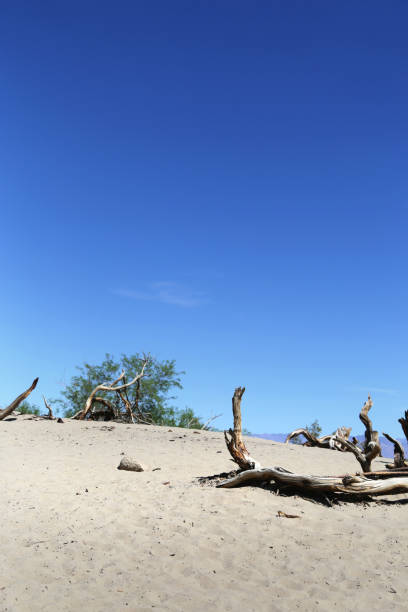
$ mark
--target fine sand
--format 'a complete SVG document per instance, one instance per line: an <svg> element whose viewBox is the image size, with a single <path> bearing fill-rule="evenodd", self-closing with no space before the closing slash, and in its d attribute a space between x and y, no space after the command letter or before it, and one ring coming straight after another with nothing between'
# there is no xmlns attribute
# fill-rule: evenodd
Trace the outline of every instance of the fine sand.
<svg viewBox="0 0 408 612"><path fill-rule="evenodd" d="M210 611L353 610L407 610L408 587L408 554L407 507L402 496L385 497L383 503L335 505L331 507L298 497L278 496L266 488L218 489L208 484L202 487L196 479L234 469L225 446L222 433L105 423L66 421L62 424L22 416L0 422L1 497L0 502L0 611L102 611L133 610ZM265 466L281 466L293 471L314 474L339 474L360 469L353 455L250 438L246 441L251 454ZM139 473L116 470L124 453L147 465L146 472ZM301 516L294 519L278 517L278 511ZM377 469L384 466L384 458L374 462Z"/></svg>

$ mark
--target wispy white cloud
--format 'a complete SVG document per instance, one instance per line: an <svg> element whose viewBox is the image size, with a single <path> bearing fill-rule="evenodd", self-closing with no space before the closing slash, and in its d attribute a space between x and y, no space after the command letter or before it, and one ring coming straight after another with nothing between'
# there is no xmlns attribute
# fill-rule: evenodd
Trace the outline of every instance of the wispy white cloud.
<svg viewBox="0 0 408 612"><path fill-rule="evenodd" d="M168 281L162 281L149 284L146 290L142 291L138 291L125 289L116 289L112 291L115 295L136 300L154 301L186 308L196 307L208 302L206 295L202 292L195 291L176 283Z"/></svg>

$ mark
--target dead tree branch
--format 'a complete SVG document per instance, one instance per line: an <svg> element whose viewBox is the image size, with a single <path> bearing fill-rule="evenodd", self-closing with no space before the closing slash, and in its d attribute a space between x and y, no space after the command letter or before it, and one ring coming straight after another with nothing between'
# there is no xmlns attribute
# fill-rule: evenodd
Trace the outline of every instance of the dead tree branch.
<svg viewBox="0 0 408 612"><path fill-rule="evenodd" d="M87 399L83 410L75 414L72 418L80 420L84 420L92 408L93 404L96 400L95 399L96 394L100 391L105 391L118 392L118 393L136 383L145 376L145 368L150 358L146 357L143 362L142 369L130 382L119 385L118 384L125 376L124 370L117 379L111 383L105 383L97 385L93 390Z"/></svg>
<svg viewBox="0 0 408 612"><path fill-rule="evenodd" d="M394 464L388 464L385 466L389 469L401 468L408 467L408 463L405 459L404 450L402 446L399 441L393 438L387 433L383 432L383 436L389 440L390 442L394 444Z"/></svg>
<svg viewBox="0 0 408 612"><path fill-rule="evenodd" d="M279 485L296 489L312 494L333 493L337 494L378 495L404 493L408 493L408 467L404 464L390 472L379 471L371 472L371 462L380 452L380 446L378 442L378 432L374 432L368 414L372 406L372 402L369 395L360 413L360 418L366 429L365 441L363 449L347 439L350 434L350 429L341 428L332 436L328 436L318 439L305 429L296 430L287 438L287 442L293 437L302 434L316 446L331 443L338 444L355 455L363 470L363 474L335 476L318 476L292 473L282 467L262 468L250 458L242 440L241 410L240 405L245 388L237 388L234 393L233 400L234 430L229 430L229 439L226 431L224 432L226 444L233 459L243 470L235 476L216 485L222 488L232 488L248 483L262 483L274 481ZM389 436L384 434L389 439L395 443L395 448L401 461L403 460L403 450L400 444Z"/></svg>
<svg viewBox="0 0 408 612"><path fill-rule="evenodd" d="M233 418L234 422L234 428L224 432L225 441L228 449L234 462L238 464L241 469L245 470L259 468L260 464L250 456L242 438L241 405L241 400L245 391L245 387L239 387L235 389L232 401Z"/></svg>
<svg viewBox="0 0 408 612"><path fill-rule="evenodd" d="M202 425L201 429L203 430L207 430L210 423L214 421L216 419L222 416L222 414L218 414L220 415L215 415L211 417Z"/></svg>
<svg viewBox="0 0 408 612"><path fill-rule="evenodd" d="M245 471L230 479L222 482L216 486L226 488L232 488L250 482L268 482L272 480L279 483L309 492L319 493L326 492L374 495L401 493L408 492L408 478L404 477L398 477L382 479L373 479L360 475L339 477L323 476L313 476L301 474L294 474L280 467L255 469Z"/></svg>
<svg viewBox="0 0 408 612"><path fill-rule="evenodd" d="M35 388L38 382L39 378L37 377L33 382L31 386L14 400L11 404L0 412L0 420L4 419L12 413L24 399L26 399Z"/></svg>
<svg viewBox="0 0 408 612"><path fill-rule="evenodd" d="M339 427L333 435L326 435L319 438L315 436L305 428L300 428L295 430L288 435L285 441L286 445L291 440L301 435L305 437L307 441L304 445L307 446L315 447L344 451L349 450L345 447L337 442L336 438L339 437L348 440L352 428Z"/></svg>
<svg viewBox="0 0 408 612"><path fill-rule="evenodd" d="M408 410L404 412L404 417L402 417L398 420L403 430L405 437L408 443Z"/></svg>
<svg viewBox="0 0 408 612"><path fill-rule="evenodd" d="M119 397L123 403L127 412L129 418L132 423L134 424L134 418L132 410L131 404L128 397L126 392L117 391Z"/></svg>
<svg viewBox="0 0 408 612"><path fill-rule="evenodd" d="M357 445L357 444L343 438L336 436L335 440L355 455L362 468L363 472L371 472L371 463L381 452L378 431L373 431L371 420L367 415L373 404L370 395L368 395L368 399L361 410L359 417L365 426L365 439L362 450Z"/></svg>
<svg viewBox="0 0 408 612"><path fill-rule="evenodd" d="M51 407L48 403L44 395L43 394L43 399L45 406L48 411L48 415L45 417L51 420L54 420L55 418Z"/></svg>

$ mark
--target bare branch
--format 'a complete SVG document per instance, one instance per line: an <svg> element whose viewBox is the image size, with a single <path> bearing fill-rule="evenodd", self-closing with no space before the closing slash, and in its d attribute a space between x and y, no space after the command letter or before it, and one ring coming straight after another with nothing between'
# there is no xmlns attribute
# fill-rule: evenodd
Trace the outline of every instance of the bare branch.
<svg viewBox="0 0 408 612"><path fill-rule="evenodd" d="M100 384L95 387L91 393L86 401L84 409L77 413L72 417L79 420L84 420L87 415L91 409L94 402L96 394L100 391L108 391L119 392L131 386L144 377L145 373L145 369L149 359L147 356L143 361L143 365L141 371L128 383L123 384L118 386L114 386L125 377L125 372L123 371L119 377L114 381L111 384L107 383Z"/></svg>
<svg viewBox="0 0 408 612"><path fill-rule="evenodd" d="M391 469L395 468L408 467L408 463L405 460L404 450L402 446L399 441L393 438L388 434L383 432L383 436L387 439L394 444L394 464L387 464L387 468Z"/></svg>
<svg viewBox="0 0 408 612"><path fill-rule="evenodd" d="M299 428L288 435L285 441L286 445L290 440L302 435L307 439L306 446L315 446L321 448L326 448L341 451L349 450L347 448L337 442L336 438L339 437L348 440L352 428L339 427L333 435L326 435L319 438L315 436L305 428Z"/></svg>
<svg viewBox="0 0 408 612"><path fill-rule="evenodd" d="M316 446L322 448L331 448L329 443L331 436L325 436L322 438L317 438L310 432L305 428L299 428L290 433L285 440L285 444L288 444L290 440L294 439L301 435L303 435L310 444L312 446Z"/></svg>
<svg viewBox="0 0 408 612"><path fill-rule="evenodd" d="M39 378L37 377L33 382L31 386L14 400L9 406L0 412L0 420L4 419L12 413L24 399L26 399L35 388L38 382Z"/></svg>
<svg viewBox="0 0 408 612"><path fill-rule="evenodd" d="M48 403L44 395L42 395L45 406L48 411L48 415L47 418L51 420L54 420L55 418L53 414L51 406Z"/></svg>
<svg viewBox="0 0 408 612"><path fill-rule="evenodd" d="M221 414L210 417L202 426L201 429L204 430L208 429L208 425L216 419L222 416L222 414Z"/></svg>
<svg viewBox="0 0 408 612"><path fill-rule="evenodd" d="M408 442L408 410L404 412L404 417L402 417L398 420L401 425L402 428L406 439Z"/></svg>
<svg viewBox="0 0 408 612"><path fill-rule="evenodd" d="M134 418L132 410L130 401L129 400L126 391L126 387L124 391L125 392L119 391L117 391L118 395L124 404L130 420L134 425Z"/></svg>
<svg viewBox="0 0 408 612"><path fill-rule="evenodd" d="M234 462L238 464L240 468L245 470L250 469L259 468L260 464L250 456L243 441L242 436L241 409L241 400L245 391L245 387L239 387L235 389L232 400L232 404L234 424L234 430L224 431L225 442ZM229 433L230 439L228 436Z"/></svg>

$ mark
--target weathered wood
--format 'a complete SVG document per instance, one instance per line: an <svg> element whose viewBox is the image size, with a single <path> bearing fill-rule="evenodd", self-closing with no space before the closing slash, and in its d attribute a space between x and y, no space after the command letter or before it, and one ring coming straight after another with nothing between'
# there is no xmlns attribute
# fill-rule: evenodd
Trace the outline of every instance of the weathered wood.
<svg viewBox="0 0 408 612"><path fill-rule="evenodd" d="M383 432L383 436L387 438L394 446L394 464L387 464L386 467L390 469L407 467L408 469L408 464L405 459L404 450L402 446L399 441L393 438L387 433Z"/></svg>
<svg viewBox="0 0 408 612"><path fill-rule="evenodd" d="M405 410L404 417L399 418L398 420L403 430L405 437L408 443L408 409L406 412Z"/></svg>
<svg viewBox="0 0 408 612"><path fill-rule="evenodd" d="M10 405L0 412L0 420L4 419L12 413L24 399L26 399L35 388L38 382L39 378L37 377L33 382L31 386L14 400Z"/></svg>
<svg viewBox="0 0 408 612"><path fill-rule="evenodd" d="M246 470L260 468L260 464L251 457L242 438L241 404L242 397L245 391L245 387L239 387L235 389L232 399L232 408L233 412L234 428L224 432L225 441L228 449L234 462L238 464L241 469Z"/></svg>
<svg viewBox="0 0 408 612"><path fill-rule="evenodd" d="M89 418L92 420L110 420L116 417L116 412L114 406L107 399L102 397L96 396L93 401L92 407L89 413ZM98 409L96 404L100 404L105 408Z"/></svg>
<svg viewBox="0 0 408 612"><path fill-rule="evenodd" d="M128 397L125 388L124 392L120 391L117 391L119 397L124 405L128 415L130 421L134 424L134 417L132 409L131 403Z"/></svg>
<svg viewBox="0 0 408 612"><path fill-rule="evenodd" d="M117 385L125 376L124 370L117 379L111 383L103 383L96 386L87 399L84 408L73 416L72 419L84 420L90 411L94 402L96 401L95 396L100 391L113 391L119 393L134 384L145 376L145 368L150 358L146 357L143 362L142 370L128 383L125 383L121 385Z"/></svg>
<svg viewBox="0 0 408 612"><path fill-rule="evenodd" d="M336 437L341 437L347 440L352 428L339 427L333 435L326 435L319 438L315 436L305 428L300 428L295 430L288 435L285 441L286 445L291 440L301 435L305 437L307 441L303 446L309 446L337 450L343 452L347 451L348 449L336 441Z"/></svg>
<svg viewBox="0 0 408 612"><path fill-rule="evenodd" d="M246 483L255 482L268 482L272 480L281 484L309 492L320 493L329 492L368 495L377 495L403 493L408 492L408 477L402 477L388 478L379 480L367 478L361 475L339 477L323 476L316 476L292 473L280 467L256 469L244 471L232 478L218 484L217 487L224 488L233 488Z"/></svg>
<svg viewBox="0 0 408 612"><path fill-rule="evenodd" d="M43 394L43 399L45 406L48 411L48 414L46 418L51 419L49 420L54 420L55 418L51 407L48 403L44 395Z"/></svg>
<svg viewBox="0 0 408 612"><path fill-rule="evenodd" d="M376 479L379 478L385 478L405 476L408 477L408 467L399 468L395 468L392 466L391 468L386 470L387 471L382 470L371 472L366 472L362 474L364 477Z"/></svg>
<svg viewBox="0 0 408 612"><path fill-rule="evenodd" d="M378 432L373 430L371 420L367 415L373 404L370 394L368 395L368 399L364 404L360 412L359 418L363 423L365 427L365 440L363 446L363 450L358 447L357 444L343 438L336 436L336 441L353 453L360 464L362 468L363 472L371 472L371 463L377 456L381 454Z"/></svg>
<svg viewBox="0 0 408 612"><path fill-rule="evenodd" d="M312 446L316 446L322 448L329 448L329 442L330 436L325 436L322 438L317 438L310 432L305 428L298 428L290 433L285 440L285 444L288 444L291 440L303 435L310 444Z"/></svg>

